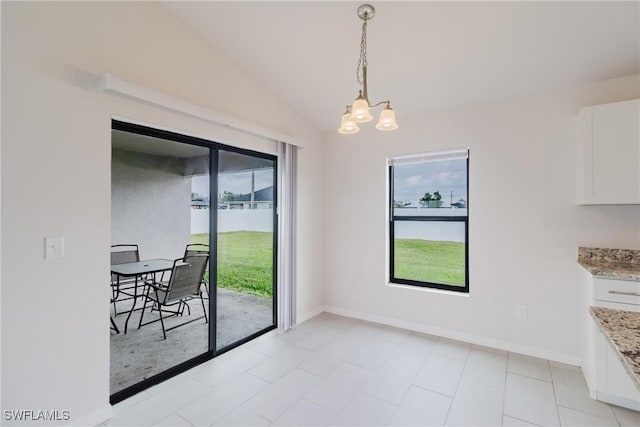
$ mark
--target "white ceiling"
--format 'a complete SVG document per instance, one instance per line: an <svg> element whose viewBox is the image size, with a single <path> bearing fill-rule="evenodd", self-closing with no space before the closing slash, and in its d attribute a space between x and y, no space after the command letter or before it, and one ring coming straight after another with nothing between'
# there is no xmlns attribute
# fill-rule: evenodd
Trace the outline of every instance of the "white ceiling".
<svg viewBox="0 0 640 427"><path fill-rule="evenodd" d="M368 24L369 99L373 102L390 99L401 127L403 117L415 116L427 111L480 103L640 73L640 2L388 2L374 2L377 14ZM359 52L361 21L355 13L360 1L327 2L323 1L285 2L170 2L164 6L254 76L319 129L336 129L345 106L353 101L359 88L355 73Z"/></svg>

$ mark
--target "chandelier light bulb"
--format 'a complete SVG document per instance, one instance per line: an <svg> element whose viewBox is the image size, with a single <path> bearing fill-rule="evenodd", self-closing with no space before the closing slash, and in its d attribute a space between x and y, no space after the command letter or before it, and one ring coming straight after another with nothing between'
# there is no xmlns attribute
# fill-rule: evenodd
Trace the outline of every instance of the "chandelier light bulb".
<svg viewBox="0 0 640 427"><path fill-rule="evenodd" d="M339 133L344 134L353 134L358 133L360 129L357 125L353 118L351 113L347 110L343 115L341 121L341 126L338 131Z"/></svg>
<svg viewBox="0 0 640 427"><path fill-rule="evenodd" d="M366 99L364 99L361 94L353 104L352 109L352 114L353 118L356 123L363 123L371 121L373 117L370 113L370 108L369 104Z"/></svg>
<svg viewBox="0 0 640 427"><path fill-rule="evenodd" d="M375 127L379 130L387 131L396 130L398 127L395 117L395 112L391 109L389 105L381 112L379 121Z"/></svg>

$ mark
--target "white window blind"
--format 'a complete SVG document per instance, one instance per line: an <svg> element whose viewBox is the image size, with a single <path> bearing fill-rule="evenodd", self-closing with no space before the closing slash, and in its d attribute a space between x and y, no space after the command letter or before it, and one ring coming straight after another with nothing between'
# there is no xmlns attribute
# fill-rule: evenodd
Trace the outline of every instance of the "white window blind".
<svg viewBox="0 0 640 427"><path fill-rule="evenodd" d="M405 155L397 156L389 158L387 162L388 166L394 166L406 164L419 163L433 161L459 159L464 159L468 158L469 148L461 148L459 149L445 150L419 154Z"/></svg>

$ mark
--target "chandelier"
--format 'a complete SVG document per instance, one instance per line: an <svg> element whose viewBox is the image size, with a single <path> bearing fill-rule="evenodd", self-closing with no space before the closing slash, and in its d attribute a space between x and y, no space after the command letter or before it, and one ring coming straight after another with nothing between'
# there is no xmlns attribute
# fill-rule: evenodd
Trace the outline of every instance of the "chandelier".
<svg viewBox="0 0 640 427"><path fill-rule="evenodd" d="M342 134L353 134L359 132L360 129L358 123L370 122L373 118L369 110L385 103L385 107L381 114L379 120L376 126L377 129L387 131L394 130L398 128L395 117L395 112L391 109L389 100L379 102L373 105L370 102L368 98L367 77L367 68L368 64L367 59L367 22L375 16L375 8L369 4L364 4L358 7L357 12L358 17L363 20L360 48L360 55L356 72L358 84L363 85L358 96L352 104L347 106L341 120L341 125L338 132Z"/></svg>

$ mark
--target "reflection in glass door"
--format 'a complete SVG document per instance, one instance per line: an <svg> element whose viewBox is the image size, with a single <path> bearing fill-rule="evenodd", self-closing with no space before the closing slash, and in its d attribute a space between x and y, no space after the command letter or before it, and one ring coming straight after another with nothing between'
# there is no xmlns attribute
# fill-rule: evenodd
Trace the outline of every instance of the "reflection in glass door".
<svg viewBox="0 0 640 427"><path fill-rule="evenodd" d="M217 212L217 252L216 309L216 351L244 341L275 326L275 307L276 203L276 157L253 153L218 150Z"/></svg>

